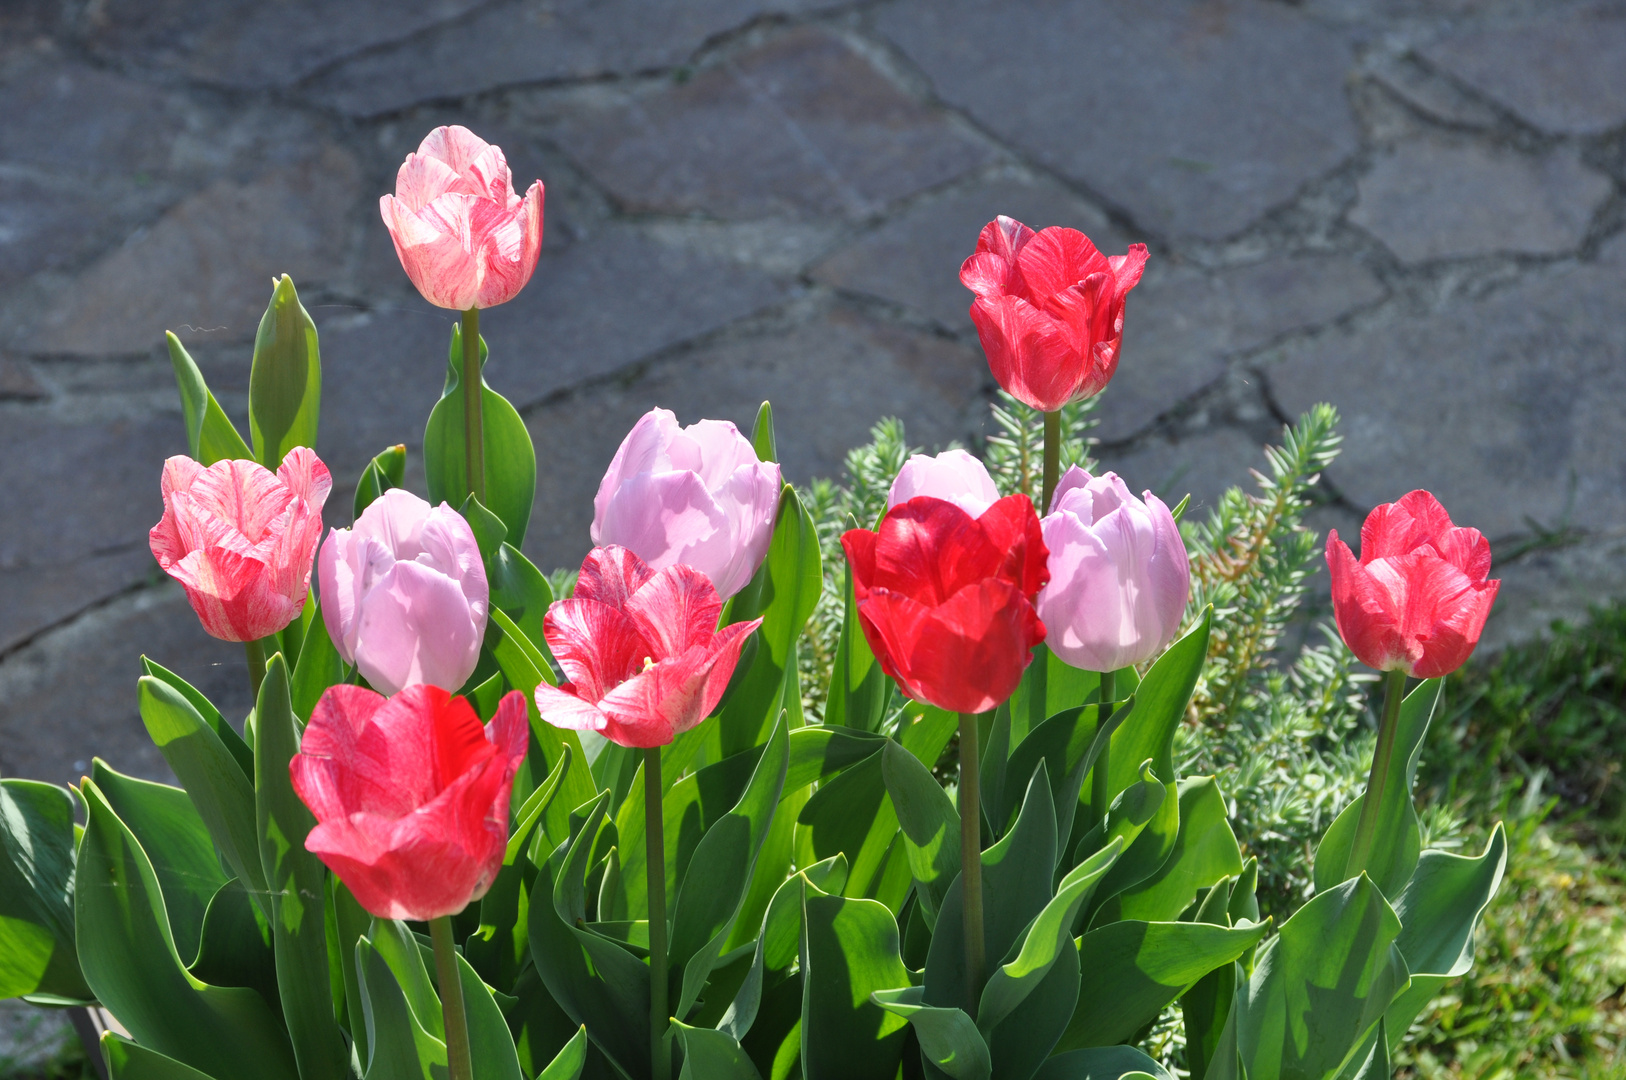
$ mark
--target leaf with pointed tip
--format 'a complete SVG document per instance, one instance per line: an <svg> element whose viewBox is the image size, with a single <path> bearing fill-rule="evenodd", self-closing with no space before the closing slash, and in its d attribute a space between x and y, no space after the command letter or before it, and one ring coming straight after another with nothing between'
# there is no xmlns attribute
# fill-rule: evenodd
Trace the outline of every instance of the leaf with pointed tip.
<svg viewBox="0 0 1626 1080"><path fill-rule="evenodd" d="M1199 890L1209 887L1225 878L1240 875L1243 868L1238 842L1228 823L1224 796L1214 777L1190 777L1177 782L1179 827L1173 846L1161 867L1151 876L1119 895L1119 913L1122 918L1149 921L1175 920L1193 902Z"/></svg>
<svg viewBox="0 0 1626 1080"><path fill-rule="evenodd" d="M165 338L181 398L182 410L188 437L189 456L206 466L221 460L252 460L255 456L209 390L195 362L175 335L166 330Z"/></svg>
<svg viewBox="0 0 1626 1080"><path fill-rule="evenodd" d="M0 779L0 997L39 993L80 1001L93 998L78 965L74 924L75 854L74 803L67 789L31 780Z"/></svg>
<svg viewBox="0 0 1626 1080"><path fill-rule="evenodd" d="M1041 643L1033 652L1033 658L1010 700L1012 745L1017 747L1044 722L1064 711L1080 708L1099 690L1100 678L1098 673L1071 667L1054 654L1049 647Z"/></svg>
<svg viewBox="0 0 1626 1080"><path fill-rule="evenodd" d="M102 1036L101 1047L111 1080L214 1080L209 1075L107 1030Z"/></svg>
<svg viewBox="0 0 1626 1080"><path fill-rule="evenodd" d="M580 1026L577 1031L538 1076L535 1080L577 1080L581 1077L587 1056L588 1044L585 1026Z"/></svg>
<svg viewBox="0 0 1626 1080"><path fill-rule="evenodd" d="M232 728L208 698L178 675L170 671L143 655L141 659L146 674L165 683L182 696L215 733L225 747L242 768L243 775L251 781L253 776L253 751L236 730Z"/></svg>
<svg viewBox="0 0 1626 1080"><path fill-rule="evenodd" d="M907 987L911 981L899 954L899 934L891 911L876 901L824 895L803 884L802 889L802 923L800 952L803 986L801 1027L803 1076L808 1080L894 1080L905 1042L907 1021L884 1010L870 999L875 991Z"/></svg>
<svg viewBox="0 0 1626 1080"><path fill-rule="evenodd" d="M882 755L875 754L823 783L803 807L797 819L810 841L815 859L824 860L840 852L848 856L849 872L844 895L874 897L881 889L894 839L898 834L898 820L882 774Z"/></svg>
<svg viewBox="0 0 1626 1080"><path fill-rule="evenodd" d="M396 444L382 451L370 460L358 482L353 502L353 519L358 518L367 507L387 490L403 486L406 457L406 448L404 444Z"/></svg>
<svg viewBox="0 0 1626 1080"><path fill-rule="evenodd" d="M294 713L303 722L308 722L310 715L328 688L345 681L345 665L330 637L318 603L316 616L304 637L291 682L291 696Z"/></svg>
<svg viewBox="0 0 1626 1080"><path fill-rule="evenodd" d="M1173 756L1173 738L1187 707L1206 657L1213 610L1207 607L1198 622L1159 657L1134 692L1135 708L1112 736L1109 758L1110 794L1115 795L1138 780L1141 763L1150 757L1156 775L1172 780L1177 777Z"/></svg>
<svg viewBox="0 0 1626 1080"><path fill-rule="evenodd" d="M473 1075L485 1080L524 1080L512 1035L493 994L462 955L457 955L459 978L464 998Z"/></svg>
<svg viewBox="0 0 1626 1080"><path fill-rule="evenodd" d="M426 1030L409 1004L394 970L368 939L362 938L356 944L356 964L363 1002L367 1045L370 1051L363 1080L438 1080L446 1075L447 1057L444 1040Z"/></svg>
<svg viewBox="0 0 1626 1080"><path fill-rule="evenodd" d="M953 1080L989 1080L992 1074L991 1055L982 1034L968 1015L961 1008L928 1006L921 1003L922 987L909 986L905 988L872 992L871 1001L893 1014L904 1017L912 1026L924 1057Z"/></svg>
<svg viewBox="0 0 1626 1080"><path fill-rule="evenodd" d="M315 449L321 398L321 372L317 330L300 302L290 277L284 273L274 284L273 295L259 325L254 346L248 398L250 432L256 461L273 472L295 446Z"/></svg>
<svg viewBox="0 0 1626 1080"><path fill-rule="evenodd" d="M1051 1057L1034 1076L1033 1080L1173 1080L1169 1072L1143 1052L1133 1047L1120 1045L1077 1050Z"/></svg>
<svg viewBox="0 0 1626 1080"><path fill-rule="evenodd" d="M679 1080L760 1080L760 1074L749 1057L734 1038L716 1029L692 1027L674 1019L671 1026L683 1048L684 1061Z"/></svg>
<svg viewBox="0 0 1626 1080"><path fill-rule="evenodd" d="M937 912L951 883L960 871L959 831L960 819L953 802L924 765L897 742L889 739L882 752L882 774L901 827L907 858L927 924L935 925Z"/></svg>

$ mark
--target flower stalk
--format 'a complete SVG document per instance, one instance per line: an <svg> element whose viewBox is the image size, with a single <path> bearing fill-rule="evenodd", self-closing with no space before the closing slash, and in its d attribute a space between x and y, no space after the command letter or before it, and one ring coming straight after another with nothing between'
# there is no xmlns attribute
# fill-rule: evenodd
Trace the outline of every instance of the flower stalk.
<svg viewBox="0 0 1626 1080"><path fill-rule="evenodd" d="M961 855L963 898L963 916L966 964L966 1010L969 1016L976 1016L985 963L985 951L981 865L979 733L975 713L960 712L959 717L959 809L961 825Z"/></svg>
<svg viewBox="0 0 1626 1080"><path fill-rule="evenodd" d="M1379 816L1394 763L1393 759L1400 712L1405 694L1406 672L1397 668L1384 674L1385 696L1380 729L1369 778L1345 874L1345 878L1357 875L1366 870L1376 838Z"/></svg>
<svg viewBox="0 0 1626 1080"><path fill-rule="evenodd" d="M483 505L486 499L483 430L483 383L481 375L480 352L479 307L472 307L463 311L461 317L462 379L464 395L465 445L466 479L469 490Z"/></svg>
<svg viewBox="0 0 1626 1080"><path fill-rule="evenodd" d="M438 982L443 1009L450 1080L473 1080L473 1075L466 1012L452 931L450 915L429 920Z"/></svg>
<svg viewBox="0 0 1626 1080"><path fill-rule="evenodd" d="M670 1080L670 1056L665 1047L665 1037L668 1024L668 970L661 767L661 747L655 746L644 749L646 873L650 960L650 1015L651 1075L654 1080Z"/></svg>
<svg viewBox="0 0 1626 1080"><path fill-rule="evenodd" d="M1061 413L1058 409L1043 413L1043 463L1041 504L1039 510L1041 516L1049 512L1060 474L1061 426Z"/></svg>
<svg viewBox="0 0 1626 1080"><path fill-rule="evenodd" d="M1102 745L1098 756L1092 768L1091 804L1101 821L1105 822L1111 797L1110 782L1110 737ZM1116 671L1102 671L1100 675L1098 718L1098 726L1106 723L1111 713L1113 699L1116 695Z"/></svg>
<svg viewBox="0 0 1626 1080"><path fill-rule="evenodd" d="M266 669L267 659L262 639L251 639L244 642L246 658L254 701L258 701Z"/></svg>

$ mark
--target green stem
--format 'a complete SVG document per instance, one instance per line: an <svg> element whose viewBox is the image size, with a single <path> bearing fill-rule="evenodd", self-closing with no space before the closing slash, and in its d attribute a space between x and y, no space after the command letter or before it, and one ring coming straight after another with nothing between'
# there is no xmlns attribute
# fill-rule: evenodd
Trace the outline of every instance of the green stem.
<svg viewBox="0 0 1626 1080"><path fill-rule="evenodd" d="M486 499L483 432L483 387L480 360L479 308L471 308L461 313L461 338L463 358L462 382L465 408L465 444L466 478L469 489L483 505Z"/></svg>
<svg viewBox="0 0 1626 1080"><path fill-rule="evenodd" d="M1367 869L1375 842L1381 808L1394 764L1393 760L1400 710L1404 698L1406 675L1403 670L1393 670L1385 674L1385 696L1381 724L1369 779L1344 875L1345 879L1358 875Z"/></svg>
<svg viewBox="0 0 1626 1080"><path fill-rule="evenodd" d="M644 752L645 833L646 851L646 889L649 910L650 990L651 1077L655 1080L670 1080L670 1054L664 1045L668 1024L668 969L662 796L660 747L648 747Z"/></svg>
<svg viewBox="0 0 1626 1080"><path fill-rule="evenodd" d="M257 703L266 670L267 660L263 639L255 639L244 642L246 656L254 699Z"/></svg>
<svg viewBox="0 0 1626 1080"><path fill-rule="evenodd" d="M1110 780L1110 737L1104 744L1092 768L1091 805L1101 820L1105 820L1111 799ZM1100 673L1098 717L1098 726L1106 723L1111 714L1111 703L1116 694L1114 670Z"/></svg>
<svg viewBox="0 0 1626 1080"><path fill-rule="evenodd" d="M1061 414L1059 410L1044 413L1043 424L1044 441L1043 448L1043 465L1042 500L1039 509L1040 516L1049 513L1054 492L1059 479L1060 465L1061 435L1060 426Z"/></svg>
<svg viewBox="0 0 1626 1080"><path fill-rule="evenodd" d="M977 1015L985 961L982 875L981 869L979 733L975 714L959 713L959 811L961 822L961 852L963 895L963 918L966 965L966 1012L973 1017Z"/></svg>
<svg viewBox="0 0 1626 1080"><path fill-rule="evenodd" d="M463 994L449 915L429 920L438 982L443 1009L450 1080L473 1080L469 1035Z"/></svg>

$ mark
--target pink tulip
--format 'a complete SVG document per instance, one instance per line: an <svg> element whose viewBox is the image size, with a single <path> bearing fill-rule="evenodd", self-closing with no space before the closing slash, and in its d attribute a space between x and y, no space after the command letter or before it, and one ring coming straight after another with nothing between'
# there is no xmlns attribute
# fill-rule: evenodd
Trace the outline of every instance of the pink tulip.
<svg viewBox="0 0 1626 1080"><path fill-rule="evenodd" d="M428 920L457 913L487 893L501 866L508 837L512 782L527 749L529 729L523 693L505 694L490 724L482 726L467 700L431 686L413 686L387 699L367 688L340 684L328 689L316 706L289 767L293 787L318 821L304 842L349 888L363 908L381 918Z"/></svg>
<svg viewBox="0 0 1626 1080"><path fill-rule="evenodd" d="M455 692L468 679L477 664L488 615L489 587L476 540L467 522L445 502L436 508L403 488L388 490L364 510L352 529L332 529L319 559L322 612L331 639L345 662L355 664L371 686L389 695L420 682Z"/></svg>
<svg viewBox="0 0 1626 1080"><path fill-rule="evenodd" d="M590 534L594 545L627 547L657 571L682 563L702 572L724 600L743 589L767 554L780 495L781 479L778 464L760 462L753 447L729 421L703 420L681 429L672 411L657 408L642 416L616 452L595 497L595 515Z"/></svg>
<svg viewBox="0 0 1626 1080"><path fill-rule="evenodd" d="M737 664L743 644L763 620L735 623L716 631L723 601L704 575L689 565L676 565L657 571L624 547L594 548L583 562L572 599L554 602L544 619L544 638L569 680L556 688L543 682L535 691L540 717L559 728L600 731L609 740L628 747L659 747L702 722L716 707Z"/></svg>
<svg viewBox="0 0 1626 1080"><path fill-rule="evenodd" d="M1042 520L1043 536L1049 551L1050 584L1037 596L1037 610L1048 630L1047 643L1061 660L1079 669L1106 672L1152 659L1178 632L1189 594L1189 562L1178 528L1167 506L1148 491L1137 501L1117 474L1109 472L1097 478L1074 465L1063 477L1052 500L1053 512Z"/></svg>
<svg viewBox="0 0 1626 1080"><path fill-rule="evenodd" d="M457 310L492 307L512 299L523 287L536 267L542 241L544 186L535 180L522 199L513 191L511 174L502 151L460 126L442 126L429 133L398 170L396 194L381 196L380 210L406 273L425 298L434 305Z"/></svg>
<svg viewBox="0 0 1626 1080"><path fill-rule="evenodd" d="M321 510L332 485L328 470L309 448L297 447L287 454L275 475L252 460L224 460L207 467L186 456L174 456L166 460L161 481L165 510L160 522L149 531L150 548L162 569L181 583L207 634L228 641L252 641L281 630L301 614L308 591L312 562L322 529Z"/></svg>
<svg viewBox="0 0 1626 1080"><path fill-rule="evenodd" d="M940 453L934 457L920 454L911 456L899 472L889 490L887 505L889 509L918 496L927 496L952 502L974 518L979 517L999 498L997 488L982 462L964 450L954 449Z"/></svg>

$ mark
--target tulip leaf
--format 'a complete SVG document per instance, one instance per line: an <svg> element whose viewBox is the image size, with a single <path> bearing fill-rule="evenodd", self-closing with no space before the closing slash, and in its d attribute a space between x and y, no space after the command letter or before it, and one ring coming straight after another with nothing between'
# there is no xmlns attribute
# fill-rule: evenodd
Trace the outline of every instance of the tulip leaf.
<svg viewBox="0 0 1626 1080"><path fill-rule="evenodd" d="M887 744L885 737L855 730L818 725L791 730L789 740L789 761L785 786L786 793L816 783L822 783L843 770L879 752Z"/></svg>
<svg viewBox="0 0 1626 1080"><path fill-rule="evenodd" d="M299 749L300 737L291 701L287 664L279 652L268 662L256 708L256 811L260 857L268 887L280 1002L303 1080L343 1080L349 1073L349 1054L335 1017L325 917L326 871L318 857L306 849L306 838L317 822L293 787L289 765Z"/></svg>
<svg viewBox="0 0 1626 1080"><path fill-rule="evenodd" d="M1213 611L1209 606L1193 628L1172 644L1153 665L1134 692L1135 708L1112 735L1109 754L1109 794L1114 796L1139 779L1140 763L1150 758L1156 775L1172 780L1177 778L1173 755L1174 736L1188 705L1206 656ZM1091 807L1098 817L1102 808ZM1125 692L1119 677L1119 694Z"/></svg>
<svg viewBox="0 0 1626 1080"><path fill-rule="evenodd" d="M556 684L552 666L539 648L502 610L494 607L489 610L490 628L500 632L500 641L492 647L492 652L506 676L512 668L524 682L517 682L513 676L509 676L509 682L525 692L528 698L534 698L535 687L545 681L552 685ZM515 661L509 649L516 650L522 663ZM488 640L494 635L488 630Z"/></svg>
<svg viewBox="0 0 1626 1080"><path fill-rule="evenodd" d="M175 335L166 331L166 342L179 389L188 439L189 455L205 467L221 460L251 460L255 457L208 388L195 362Z"/></svg>
<svg viewBox="0 0 1626 1080"><path fill-rule="evenodd" d="M1364 793L1343 810L1328 830L1317 848L1312 875L1317 891L1326 891L1364 870L1386 897L1398 896L1417 865L1421 850L1421 832L1412 793L1424 736L1443 689L1442 678L1423 681L1407 695L1399 711L1388 780L1382 790L1383 796L1370 857L1363 868L1351 864L1353 840L1365 799Z"/></svg>
<svg viewBox="0 0 1626 1080"><path fill-rule="evenodd" d="M1130 921L1113 922L1087 933L1079 942L1080 965L1091 976L1083 984L1075 1013L1058 1045L1064 1050L1121 1043L1159 1015L1164 1008L1214 968L1230 964L1264 937L1269 924L1232 928L1202 923Z"/></svg>
<svg viewBox="0 0 1626 1080"><path fill-rule="evenodd" d="M1103 726L1099 721L1100 705L1069 708L1047 719L1032 730L1013 751L1007 766L1007 774L1016 777L1031 776L1034 768L1043 761L1056 799L1058 837L1065 840L1071 836L1082 783L1115 731L1134 710L1132 698L1111 713ZM991 805L990 818L1001 835L1014 808L1011 798L1017 792L1008 788L1001 803Z"/></svg>
<svg viewBox="0 0 1626 1080"><path fill-rule="evenodd" d="M683 1047L684 1061L679 1080L760 1080L760 1074L737 1040L719 1030L689 1026L674 1019L673 1030Z"/></svg>
<svg viewBox="0 0 1626 1080"><path fill-rule="evenodd" d="M804 883L801 887L802 920L800 951L803 988L801 1020L802 1074L807 1080L894 1080L905 1043L907 1021L882 1009L871 998L872 993L910 986L909 974L900 957L898 931L892 912L876 901L826 895Z"/></svg>
<svg viewBox="0 0 1626 1080"><path fill-rule="evenodd" d="M192 800L222 856L254 902L268 917L267 884L260 857L254 791L250 778L217 732L181 693L166 682L149 675L139 680L139 707L146 729Z"/></svg>
<svg viewBox="0 0 1626 1080"><path fill-rule="evenodd" d="M345 665L331 639L318 605L317 614L306 634L293 672L291 684L291 701L294 714L303 722L307 723L315 707L328 688L345 681Z"/></svg>
<svg viewBox="0 0 1626 1080"><path fill-rule="evenodd" d="M585 1026L578 1026L576 1033L569 1039L552 1060L537 1076L535 1080L580 1080L587 1057L588 1043Z"/></svg>
<svg viewBox="0 0 1626 1080"><path fill-rule="evenodd" d="M863 633L858 619L851 565L843 564L843 619L831 671L823 723L833 727L846 727L873 732L879 728L891 693L891 683L881 669Z"/></svg>
<svg viewBox="0 0 1626 1080"><path fill-rule="evenodd" d="M253 780L253 751L238 733L225 720L219 711L208 698L178 675L164 668L144 655L142 663L146 674L163 682L179 693L216 734L222 743L242 768L244 777Z"/></svg>
<svg viewBox="0 0 1626 1080"><path fill-rule="evenodd" d="M951 799L924 765L895 741L888 739L882 752L882 774L902 831L906 854L927 925L935 925L938 911L951 883L960 871L960 817Z"/></svg>
<svg viewBox="0 0 1626 1080"><path fill-rule="evenodd" d="M1279 934L1258 950L1249 984L1237 987L1237 1046L1249 1080L1284 1080L1302 1076L1326 1077L1335 1075L1359 1049L1408 978L1405 961L1394 943L1401 929L1399 918L1370 878L1364 874L1312 898L1283 925Z"/></svg>
<svg viewBox="0 0 1626 1080"><path fill-rule="evenodd" d="M76 870L75 923L84 978L97 999L113 1013L138 1042L197 1069L234 1080L292 1080L298 1071L281 1023L258 993L252 989L210 986L189 975L176 951L161 889L152 865L134 836L115 813L93 780L81 787L88 819L79 847Z"/></svg>
<svg viewBox="0 0 1626 1080"><path fill-rule="evenodd" d="M523 544L536 488L536 461L533 443L523 420L510 402L485 384L483 373L488 353L483 337L480 342L482 425L484 447L485 505L507 526L507 540L517 548ZM451 339L446 390L430 414L424 437L423 454L430 502L461 507L470 492L467 480L461 326L454 326Z"/></svg>
<svg viewBox="0 0 1626 1080"><path fill-rule="evenodd" d="M1243 979L1240 964L1234 963L1215 968L1196 983L1180 998L1186 1042L1186 1064L1192 1080L1204 1080L1210 1065L1215 1061L1231 1015L1239 979ZM1234 1044L1230 1050L1234 1057Z"/></svg>
<svg viewBox="0 0 1626 1080"><path fill-rule="evenodd" d="M503 542L486 562L491 608L505 615L544 662L543 673L553 674L552 657L544 635L544 618L555 597L545 575L511 543Z"/></svg>
<svg viewBox="0 0 1626 1080"><path fill-rule="evenodd" d="M685 1017L703 989L725 941L729 938L753 876L754 866L782 791L788 759L789 732L782 715L738 803L705 831L685 869L675 899L669 958L674 970L682 968L682 990L672 1015Z"/></svg>
<svg viewBox="0 0 1626 1080"><path fill-rule="evenodd" d="M298 446L315 448L321 397L321 371L316 327L299 300L290 276L284 274L276 281L272 297L256 334L249 386L249 427L256 459L268 470L275 471L289 451Z"/></svg>
<svg viewBox="0 0 1626 1080"><path fill-rule="evenodd" d="M1071 1020L1081 988L1080 958L1070 938L1057 955L1055 961L1014 1009L986 1034L996 1076L1013 1080L1028 1080L1049 1055Z"/></svg>
<svg viewBox="0 0 1626 1080"><path fill-rule="evenodd" d="M440 1001L417 937L403 921L374 917L369 928L368 938L374 950L389 968L416 1023L437 1040L444 1042L444 1019Z"/></svg>
<svg viewBox="0 0 1626 1080"><path fill-rule="evenodd" d="M1008 800L1005 792L1011 746L1010 739L1010 710L1008 701L1000 704L986 721L981 717L977 718L981 760L979 773L980 813L996 838L1003 831L995 827L987 807L1002 805ZM1012 774L1018 783L1022 774ZM1031 776L1031 767L1025 775Z"/></svg>
<svg viewBox="0 0 1626 1080"><path fill-rule="evenodd" d="M871 1001L888 1012L906 1019L912 1026L924 1057L943 1073L955 1080L990 1080L993 1067L989 1050L981 1032L963 1009L952 1007L935 1007L921 1004L923 987L910 986L898 989L877 991L871 994Z"/></svg>
<svg viewBox="0 0 1626 1080"><path fill-rule="evenodd" d="M1057 1055L1047 1060L1034 1075L1033 1080L1173 1080L1169 1072L1160 1064L1135 1047L1116 1045L1077 1050Z"/></svg>
<svg viewBox="0 0 1626 1080"><path fill-rule="evenodd" d="M899 822L883 778L882 755L876 753L821 784L799 812L798 821L808 835L815 860L824 860L842 852L848 860L849 874L843 894L850 897L875 896L880 892Z"/></svg>
<svg viewBox="0 0 1626 1080"><path fill-rule="evenodd" d="M346 1026L351 1036L355 1061L365 1063L370 1055L367 1039L366 1007L357 960L357 944L368 936L373 917L363 909L348 888L335 875L330 875L328 882L329 921L332 929L330 948L338 962L340 979L345 1002Z"/></svg>
<svg viewBox="0 0 1626 1080"><path fill-rule="evenodd" d="M81 973L77 956L74 920L75 857L74 802L67 789L33 780L0 779L0 998L40 993L81 1002L93 997Z"/></svg>
<svg viewBox="0 0 1626 1080"><path fill-rule="evenodd" d="M1158 871L1172 850L1179 829L1179 809L1176 785L1163 783L1152 771L1151 762L1143 762L1139 781L1118 793L1108 811L1103 828L1099 823L1080 845L1075 857L1116 836L1124 838L1126 850L1097 890L1090 906L1089 922L1097 924L1118 918L1116 899L1121 892L1142 882Z"/></svg>
<svg viewBox="0 0 1626 1080"><path fill-rule="evenodd" d="M238 880L234 877L223 883L210 899L204 915L196 959L188 969L196 979L216 986L239 986L257 990L269 1002L277 999L277 977L269 923L264 923Z"/></svg>
<svg viewBox="0 0 1626 1080"><path fill-rule="evenodd" d="M446 1075L447 1057L444 1041L426 1031L410 1007L393 970L369 940L362 938L356 944L356 965L364 1007L367 1046L370 1051L363 1080L439 1080Z"/></svg>
<svg viewBox="0 0 1626 1080"><path fill-rule="evenodd" d="M358 481L353 502L353 521L360 516L367 507L387 490L403 486L406 458L406 448L404 444L397 444L384 450L370 460Z"/></svg>
<svg viewBox="0 0 1626 1080"><path fill-rule="evenodd" d="M1012 745L1017 746L1044 722L1065 711L1082 707L1099 691L1100 677L1098 673L1071 667L1054 654L1047 645L1042 643L1033 650L1033 658L1010 700Z"/></svg>
<svg viewBox="0 0 1626 1080"><path fill-rule="evenodd" d="M209 1075L110 1031L105 1031L101 1039L101 1049L107 1065L110 1080L216 1080Z"/></svg>
<svg viewBox="0 0 1626 1080"><path fill-rule="evenodd" d="M801 926L801 890L804 882L822 893L839 894L846 881L847 867L845 857L839 855L803 869L781 884L772 897L755 938L753 961L731 1003L716 1026L743 1043L753 1026L760 1006L764 980L771 976L776 980L799 958Z"/></svg>
<svg viewBox="0 0 1626 1080"><path fill-rule="evenodd" d="M524 1080L514 1041L503 1015L491 991L461 954L456 959L466 1014L473 1074L484 1080Z"/></svg>
<svg viewBox="0 0 1626 1080"><path fill-rule="evenodd" d="M1177 918L1195 899L1198 892L1226 878L1239 876L1244 868L1237 840L1228 823L1224 796L1213 776L1182 779L1177 785L1179 829L1169 855L1155 874L1120 894L1118 909L1121 918L1146 921L1168 921Z"/></svg>
<svg viewBox="0 0 1626 1080"><path fill-rule="evenodd" d="M934 767L958 728L958 715L920 702L908 701L904 707L904 717L911 717L898 733L898 741L928 768Z"/></svg>

